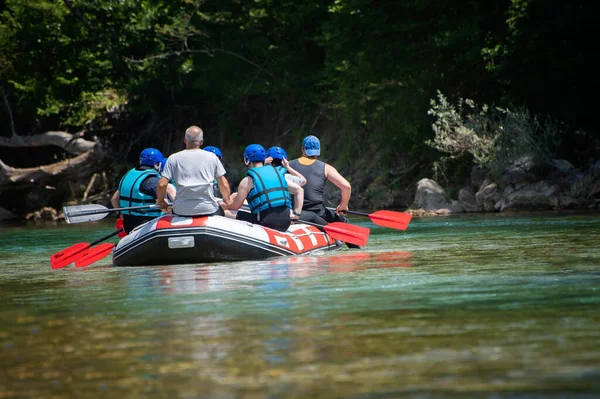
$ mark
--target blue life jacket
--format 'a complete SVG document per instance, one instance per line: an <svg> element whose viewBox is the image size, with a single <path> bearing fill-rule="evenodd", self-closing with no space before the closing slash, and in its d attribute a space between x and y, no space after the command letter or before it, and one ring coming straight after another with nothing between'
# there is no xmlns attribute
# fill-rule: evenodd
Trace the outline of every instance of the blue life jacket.
<svg viewBox="0 0 600 399"><path fill-rule="evenodd" d="M151 205L156 203L154 196L146 194L141 191L141 186L145 179L152 176L161 177L161 176L156 170L152 169L141 170L137 169L132 169L124 175L119 184L119 193L120 197L119 206L123 208L128 207ZM159 209L142 209L140 210L132 210L122 211L123 214L139 216L143 216L158 217L164 213Z"/></svg>
<svg viewBox="0 0 600 399"><path fill-rule="evenodd" d="M220 191L218 185L218 184L216 177L213 181L213 186L214 196L218 198L221 197Z"/></svg>
<svg viewBox="0 0 600 399"><path fill-rule="evenodd" d="M252 213L256 214L269 208L285 206L291 209L292 205L287 182L283 174L274 167L269 164L264 166L250 169L246 172L246 176L250 176L253 180L254 186L247 196L247 200Z"/></svg>

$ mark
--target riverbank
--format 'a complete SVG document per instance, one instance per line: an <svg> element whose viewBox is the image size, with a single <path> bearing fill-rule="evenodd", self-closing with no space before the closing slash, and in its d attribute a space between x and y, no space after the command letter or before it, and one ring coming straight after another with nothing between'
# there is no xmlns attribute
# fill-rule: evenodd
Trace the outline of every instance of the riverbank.
<svg viewBox="0 0 600 399"><path fill-rule="evenodd" d="M450 198L447 191L434 179L424 178L417 182L413 202L407 211L416 216L430 216L469 213L511 213L525 211L595 211L600 210L600 161L595 161L587 170L580 170L565 160L554 160L541 168L526 160L499 174L473 167L469 178L458 192L457 198Z"/></svg>
<svg viewBox="0 0 600 399"><path fill-rule="evenodd" d="M386 179L375 179L370 172L359 170L346 176L353 186L353 192L350 205L352 209L368 210L387 209L406 211L416 216L438 216L467 213L503 213L561 211L591 212L600 211L600 161L595 161L585 170L577 168L565 160L555 160L543 166L536 165L524 158L512 167L501 173L496 173L473 166L469 177L457 192L456 197L448 194L452 192L431 178L424 178L408 183L405 190L394 190L386 184ZM0 220L65 220L62 210L47 206L26 215L18 215L0 207ZM86 201L71 201L64 205L74 205L82 203L95 203L110 207L110 200L113 190L109 189L95 194ZM339 191L332 184L328 184L324 195L326 204L334 206L339 202ZM228 176L233 189L243 175L244 169L229 167Z"/></svg>

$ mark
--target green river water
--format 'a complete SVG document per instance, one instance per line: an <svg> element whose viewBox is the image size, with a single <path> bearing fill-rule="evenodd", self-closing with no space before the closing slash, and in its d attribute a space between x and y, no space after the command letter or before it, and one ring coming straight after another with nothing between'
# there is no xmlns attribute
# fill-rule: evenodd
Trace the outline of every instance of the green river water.
<svg viewBox="0 0 600 399"><path fill-rule="evenodd" d="M86 268L51 270L48 256L75 243L90 242L113 231L115 222L0 227L0 398L201 398L599 398L600 390L600 214L531 214L519 215L414 218L406 233L376 226L360 217L351 222L372 228L368 247L307 257L280 258L266 261L131 268L110 267L110 256Z"/></svg>

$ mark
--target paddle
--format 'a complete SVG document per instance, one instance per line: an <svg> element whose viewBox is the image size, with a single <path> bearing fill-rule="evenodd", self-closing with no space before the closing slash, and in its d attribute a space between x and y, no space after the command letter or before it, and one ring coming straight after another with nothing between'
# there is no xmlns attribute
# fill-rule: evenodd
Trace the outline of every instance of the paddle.
<svg viewBox="0 0 600 399"><path fill-rule="evenodd" d="M110 254L113 250L115 244L109 243L104 243L90 249L86 251L80 258L75 261L75 266L78 268L87 266L105 257Z"/></svg>
<svg viewBox="0 0 600 399"><path fill-rule="evenodd" d="M336 222L330 223L324 226L319 224L302 220L299 220L298 222L314 226L323 230L334 239L360 246L365 246L368 241L370 233L370 229L365 227L349 224L350 223Z"/></svg>
<svg viewBox="0 0 600 399"><path fill-rule="evenodd" d="M365 216L369 217L374 224L390 228L401 230L406 230L412 218L412 214L403 212L384 210L376 211L370 214L348 210L347 213L361 216ZM335 208L327 208L334 211L335 211Z"/></svg>
<svg viewBox="0 0 600 399"><path fill-rule="evenodd" d="M365 227L358 226L347 223L337 222L330 223L324 226L317 223L301 220L296 221L298 222L317 227L324 231L334 239L360 246L364 246L367 244L370 233L370 229ZM245 212L249 212L249 209L242 208L237 211Z"/></svg>
<svg viewBox="0 0 600 399"><path fill-rule="evenodd" d="M100 220L106 217L109 213L130 210L154 209L158 207L156 204L152 205L136 206L132 207L116 208L110 209L102 205L96 204L85 204L87 205L68 206L63 208L66 222L70 224L94 221Z"/></svg>
<svg viewBox="0 0 600 399"><path fill-rule="evenodd" d="M72 245L72 246L52 255L50 258L50 262L53 269L59 269L64 267L74 262L81 257L85 255L87 250L93 246L102 242L114 236L119 234L124 229L120 229L113 232L108 235L101 238L91 243L79 243Z"/></svg>

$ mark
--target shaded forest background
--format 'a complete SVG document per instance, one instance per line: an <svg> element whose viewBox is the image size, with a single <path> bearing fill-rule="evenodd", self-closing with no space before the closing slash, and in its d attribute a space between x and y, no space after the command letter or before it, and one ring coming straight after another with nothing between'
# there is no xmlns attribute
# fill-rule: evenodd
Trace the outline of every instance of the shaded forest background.
<svg viewBox="0 0 600 399"><path fill-rule="evenodd" d="M399 208L410 206L416 180L433 174L433 166L444 154L426 143L434 138L433 117L428 112L439 91L451 101L465 98L499 107L523 107L541 119L551 118L564 126L552 157L563 158L582 168L598 157L597 123L593 103L597 85L595 60L600 33L590 1L525 0L479 1L332 0L307 2L292 0L6 0L0 7L0 206L20 216L44 206L60 207L69 201L106 202L124 172L134 165L142 148L157 147L167 155L183 148L183 131L192 123L205 131L205 144L222 148L229 179L234 187L242 173L241 153L248 143L283 146L291 158L299 156L301 139L309 133L322 138L322 159L335 165L353 184L352 207ZM467 152L446 165L445 185L460 185L474 163Z"/></svg>

